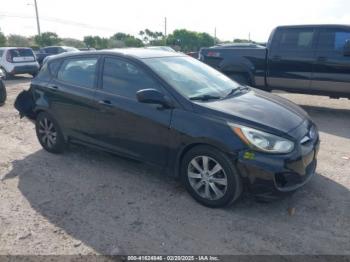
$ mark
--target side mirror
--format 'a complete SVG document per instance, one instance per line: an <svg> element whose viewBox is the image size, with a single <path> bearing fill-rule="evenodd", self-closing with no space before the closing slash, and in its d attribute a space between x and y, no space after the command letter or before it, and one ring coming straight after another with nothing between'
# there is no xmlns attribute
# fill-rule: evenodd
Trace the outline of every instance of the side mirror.
<svg viewBox="0 0 350 262"><path fill-rule="evenodd" d="M141 89L143 90L139 90L136 94L137 99L140 103L157 104L161 105L165 108L173 108L174 106L171 100L163 94L157 90L153 89Z"/></svg>
<svg viewBox="0 0 350 262"><path fill-rule="evenodd" d="M343 51L343 55L346 56L350 56L350 40L346 40Z"/></svg>

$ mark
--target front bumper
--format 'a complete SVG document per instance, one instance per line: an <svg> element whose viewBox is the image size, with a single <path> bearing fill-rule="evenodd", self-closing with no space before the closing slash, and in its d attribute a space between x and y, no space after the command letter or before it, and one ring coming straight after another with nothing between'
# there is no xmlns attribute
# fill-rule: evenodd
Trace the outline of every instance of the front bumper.
<svg viewBox="0 0 350 262"><path fill-rule="evenodd" d="M244 151L239 154L238 168L242 177L246 179L250 191L256 195L277 196L285 194L283 193L293 192L297 189L305 185L316 174L317 159L320 143L318 138L314 141L312 141L306 145L301 145L297 151L287 155L274 155L258 152Z"/></svg>

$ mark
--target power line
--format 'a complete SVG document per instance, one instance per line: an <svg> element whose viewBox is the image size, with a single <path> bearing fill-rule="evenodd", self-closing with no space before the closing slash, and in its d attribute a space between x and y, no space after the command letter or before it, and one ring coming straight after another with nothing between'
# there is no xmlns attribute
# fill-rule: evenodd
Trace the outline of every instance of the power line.
<svg viewBox="0 0 350 262"><path fill-rule="evenodd" d="M99 30L107 31L111 32L115 32L116 30L111 28L103 27L96 26L84 23L77 22L69 20L61 19L62 18L46 17L42 17L39 19L44 20L50 22L58 23L61 24L68 25L85 28ZM0 12L0 17L18 18L27 19L35 19L36 17L29 15L17 14L13 14L2 12Z"/></svg>

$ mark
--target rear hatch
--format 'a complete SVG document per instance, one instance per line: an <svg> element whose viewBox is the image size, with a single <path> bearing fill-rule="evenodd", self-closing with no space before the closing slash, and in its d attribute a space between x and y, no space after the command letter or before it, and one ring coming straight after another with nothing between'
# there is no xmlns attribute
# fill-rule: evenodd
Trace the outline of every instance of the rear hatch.
<svg viewBox="0 0 350 262"><path fill-rule="evenodd" d="M17 49L12 49L8 50L7 59L10 62L14 63L18 63L35 62L35 56L32 50L33 49L25 48L15 48Z"/></svg>

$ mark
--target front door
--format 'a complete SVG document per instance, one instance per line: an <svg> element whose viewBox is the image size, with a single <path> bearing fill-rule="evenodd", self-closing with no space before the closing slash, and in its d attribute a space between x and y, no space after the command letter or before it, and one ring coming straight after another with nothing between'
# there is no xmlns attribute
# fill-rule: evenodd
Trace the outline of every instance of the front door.
<svg viewBox="0 0 350 262"><path fill-rule="evenodd" d="M268 71L267 78L268 86L292 91L305 90L309 89L311 84L312 67L313 65L315 54L314 44L315 34L314 30L311 26L310 28L284 28L277 32L274 41L275 41L271 49L268 54Z"/></svg>
<svg viewBox="0 0 350 262"><path fill-rule="evenodd" d="M96 139L100 141L100 145L111 149L127 156L161 165L165 165L167 160L170 129L171 110L162 108L158 105L144 104L137 101L136 96L136 92L142 89L153 88L165 93L166 92L159 82L155 79L140 65L123 58L113 57L105 57L100 79L100 88L96 93L96 103L99 109L99 114L96 120Z"/></svg>

